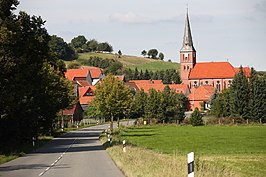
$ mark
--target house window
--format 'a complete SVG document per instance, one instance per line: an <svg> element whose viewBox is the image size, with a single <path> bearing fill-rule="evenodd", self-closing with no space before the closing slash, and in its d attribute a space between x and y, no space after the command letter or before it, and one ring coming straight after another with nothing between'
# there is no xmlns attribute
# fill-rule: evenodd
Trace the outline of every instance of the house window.
<svg viewBox="0 0 266 177"><path fill-rule="evenodd" d="M221 89L220 86L221 88L220 81L217 81L216 86L217 91L220 92L221 90Z"/></svg>
<svg viewBox="0 0 266 177"><path fill-rule="evenodd" d="M92 92L88 92L87 91L86 96L93 96L93 93Z"/></svg>
<svg viewBox="0 0 266 177"><path fill-rule="evenodd" d="M230 79L228 82L228 88L231 86L232 82Z"/></svg>
<svg viewBox="0 0 266 177"><path fill-rule="evenodd" d="M194 87L197 87L197 81L194 81Z"/></svg>

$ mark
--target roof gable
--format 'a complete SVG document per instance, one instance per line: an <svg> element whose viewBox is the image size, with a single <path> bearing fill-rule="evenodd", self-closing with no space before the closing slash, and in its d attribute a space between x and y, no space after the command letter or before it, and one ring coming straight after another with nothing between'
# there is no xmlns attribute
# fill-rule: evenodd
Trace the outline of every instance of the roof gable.
<svg viewBox="0 0 266 177"><path fill-rule="evenodd" d="M189 96L189 100L195 100L204 101L202 100L206 101L210 100L211 97L215 91L215 88L213 86L207 85L204 85L200 86L196 88L192 88L191 90L191 94Z"/></svg>

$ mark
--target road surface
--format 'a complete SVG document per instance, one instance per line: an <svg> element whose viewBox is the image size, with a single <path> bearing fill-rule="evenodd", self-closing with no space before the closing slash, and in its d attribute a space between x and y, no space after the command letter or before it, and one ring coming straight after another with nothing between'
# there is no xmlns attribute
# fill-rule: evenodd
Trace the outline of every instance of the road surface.
<svg viewBox="0 0 266 177"><path fill-rule="evenodd" d="M73 131L65 134L61 137L54 139L41 148L32 153L26 155L4 164L0 165L0 176L7 177L39 177L37 176L46 177L95 177L122 177L124 176L120 170L116 166L102 146L99 140L99 136L102 131L106 129L109 125L101 125L87 128L77 131Z"/></svg>

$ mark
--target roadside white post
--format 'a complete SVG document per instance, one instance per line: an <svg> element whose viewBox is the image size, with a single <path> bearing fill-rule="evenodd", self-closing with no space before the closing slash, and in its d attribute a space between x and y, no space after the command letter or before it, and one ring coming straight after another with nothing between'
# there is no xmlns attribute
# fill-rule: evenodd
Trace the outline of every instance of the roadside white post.
<svg viewBox="0 0 266 177"><path fill-rule="evenodd" d="M123 140L123 152L126 152L126 142L127 141Z"/></svg>
<svg viewBox="0 0 266 177"><path fill-rule="evenodd" d="M33 148L35 145L35 141L36 141L35 137L32 137L32 142Z"/></svg>
<svg viewBox="0 0 266 177"><path fill-rule="evenodd" d="M194 177L194 152L192 152L187 155L188 159L188 177Z"/></svg>
<svg viewBox="0 0 266 177"><path fill-rule="evenodd" d="M108 140L110 147L112 144L112 135L110 134L108 134Z"/></svg>

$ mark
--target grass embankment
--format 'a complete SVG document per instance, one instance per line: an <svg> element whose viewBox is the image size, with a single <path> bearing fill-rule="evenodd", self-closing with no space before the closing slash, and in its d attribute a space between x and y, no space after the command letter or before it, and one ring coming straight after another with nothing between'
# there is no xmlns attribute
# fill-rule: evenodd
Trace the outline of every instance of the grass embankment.
<svg viewBox="0 0 266 177"><path fill-rule="evenodd" d="M187 176L187 160L186 154L192 151L195 151L195 164L196 162L195 172L196 176L266 176L266 126L206 126L202 127L180 126L148 126L146 127L136 127L125 129L116 137L115 141L122 141L124 138L130 144L127 148L127 152L123 154L121 145L117 145L107 149L107 150L119 167L125 172L126 176L141 176L145 177L154 176Z"/></svg>
<svg viewBox="0 0 266 177"><path fill-rule="evenodd" d="M72 62L79 62L83 60L89 59L91 57L99 57L105 59L113 59L117 60L121 62L125 68L129 68L133 69L138 68L136 69L141 70L145 71L146 69L150 71L156 71L170 69L179 69L179 63L171 62L164 61L151 59L147 58L134 56L122 55L121 58L118 58L118 55L106 53L80 53L78 59L74 61L68 62L65 63L69 64Z"/></svg>

